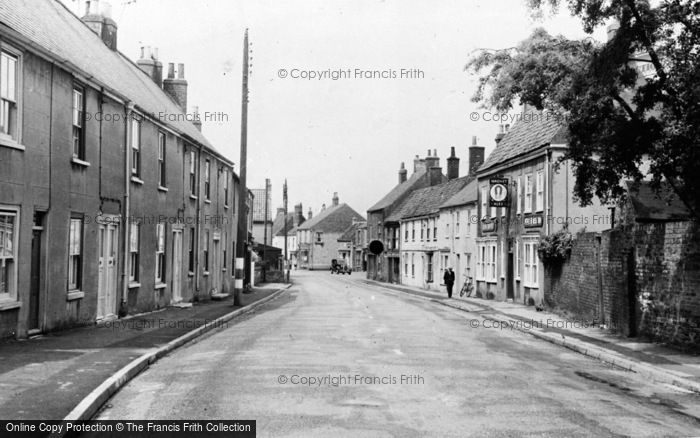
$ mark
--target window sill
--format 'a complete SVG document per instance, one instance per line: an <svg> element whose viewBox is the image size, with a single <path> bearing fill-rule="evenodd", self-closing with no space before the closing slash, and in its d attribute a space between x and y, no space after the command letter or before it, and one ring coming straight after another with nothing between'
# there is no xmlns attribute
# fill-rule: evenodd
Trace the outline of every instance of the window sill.
<svg viewBox="0 0 700 438"><path fill-rule="evenodd" d="M160 186L158 186L158 191L166 193L170 190L169 189L163 186L158 185Z"/></svg>
<svg viewBox="0 0 700 438"><path fill-rule="evenodd" d="M224 209L228 210L229 209L229 205L224 205Z"/></svg>
<svg viewBox="0 0 700 438"><path fill-rule="evenodd" d="M204 277L208 277L210 274L210 272L208 271L204 271L203 274Z"/></svg>
<svg viewBox="0 0 700 438"><path fill-rule="evenodd" d="M20 308L22 304L21 301L17 301L10 299L6 299L8 300L1 300L0 303L0 311L11 310Z"/></svg>
<svg viewBox="0 0 700 438"><path fill-rule="evenodd" d="M525 283L524 286L525 287L532 289L539 289L539 286L535 284L529 284Z"/></svg>
<svg viewBox="0 0 700 438"><path fill-rule="evenodd" d="M227 268L222 268L222 272L227 272Z"/></svg>
<svg viewBox="0 0 700 438"><path fill-rule="evenodd" d="M198 197L192 194L190 194L189 197L191 200L195 200L195 202L198 198Z"/></svg>
<svg viewBox="0 0 700 438"><path fill-rule="evenodd" d="M158 290L159 289L163 289L167 287L167 284L165 283L157 283L154 288L154 289Z"/></svg>
<svg viewBox="0 0 700 438"><path fill-rule="evenodd" d="M141 286L140 282L129 282L128 287L129 289L140 288Z"/></svg>
<svg viewBox="0 0 700 438"><path fill-rule="evenodd" d="M188 277L194 277L194 273L190 271L189 273L188 271Z"/></svg>
<svg viewBox="0 0 700 438"><path fill-rule="evenodd" d="M90 165L90 163L86 161L80 159L76 157L74 157L71 159L71 163L78 166L85 167L89 167Z"/></svg>
<svg viewBox="0 0 700 438"><path fill-rule="evenodd" d="M68 301L72 301L84 298L85 294L83 291L70 291L67 293L66 300Z"/></svg>
<svg viewBox="0 0 700 438"><path fill-rule="evenodd" d="M486 283L493 284L497 284L497 280L493 279L494 280L485 280Z"/></svg>
<svg viewBox="0 0 700 438"><path fill-rule="evenodd" d="M25 146L10 138L3 135L0 135L0 146L2 146L18 150L23 151L25 150Z"/></svg>
<svg viewBox="0 0 700 438"><path fill-rule="evenodd" d="M136 184L143 185L144 183L145 182L136 176L131 176L131 182Z"/></svg>
<svg viewBox="0 0 700 438"><path fill-rule="evenodd" d="M211 204L211 200L209 199L205 199L204 203L205 202L207 204Z"/></svg>

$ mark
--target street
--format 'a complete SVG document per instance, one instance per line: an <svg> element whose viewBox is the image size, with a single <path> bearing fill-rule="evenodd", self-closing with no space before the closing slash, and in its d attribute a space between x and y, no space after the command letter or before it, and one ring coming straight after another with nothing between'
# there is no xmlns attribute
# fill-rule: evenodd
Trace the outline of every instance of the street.
<svg viewBox="0 0 700 438"><path fill-rule="evenodd" d="M693 436L700 430L700 398L678 389L648 382L634 375L519 332L494 328L483 319L478 328L468 323L480 315L461 311L361 282L365 275L339 276L323 271L295 271L292 276L295 285L285 294L227 328L206 337L162 359L132 381L107 403L97 419L226 419L257 420L258 436L561 436Z"/></svg>

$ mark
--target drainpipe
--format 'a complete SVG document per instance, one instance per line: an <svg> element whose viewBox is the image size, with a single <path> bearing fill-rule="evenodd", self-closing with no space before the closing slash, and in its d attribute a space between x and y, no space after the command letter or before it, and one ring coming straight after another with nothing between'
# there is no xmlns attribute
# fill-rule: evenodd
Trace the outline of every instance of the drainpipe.
<svg viewBox="0 0 700 438"><path fill-rule="evenodd" d="M131 121L133 114L134 104L128 100L126 103L125 144L125 158L124 205L124 226L123 241L122 264L123 268L122 273L122 298L119 311L119 317L126 316L127 312L128 282L130 267L130 258L126 255L129 251L130 235L131 224L130 223L130 194L131 172L131 150L132 146L131 141L132 136L131 133L132 126Z"/></svg>
<svg viewBox="0 0 700 438"><path fill-rule="evenodd" d="M196 173L195 174L197 178L196 183L197 194L196 211L197 225L196 229L195 250L195 295L193 299L199 300L200 284L200 278L203 274L203 270L200 274L200 262L201 240L201 204L203 201L203 197L201 179L202 178L201 171L202 157L200 145L196 145L197 151ZM211 174L211 166L210 168L210 176Z"/></svg>

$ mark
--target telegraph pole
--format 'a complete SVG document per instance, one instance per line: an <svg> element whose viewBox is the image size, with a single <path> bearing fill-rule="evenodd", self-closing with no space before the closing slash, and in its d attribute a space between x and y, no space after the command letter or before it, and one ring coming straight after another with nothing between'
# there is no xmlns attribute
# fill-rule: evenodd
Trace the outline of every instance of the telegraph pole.
<svg viewBox="0 0 700 438"><path fill-rule="evenodd" d="M241 305L241 295L243 291L244 281L247 276L246 255L248 244L247 208L248 192L246 179L247 173L247 129L248 105L249 57L250 50L249 46L248 29L246 29L244 37L243 52L242 97L240 157L240 183L241 195L239 198L238 213L239 211L236 250L236 259L234 289L234 305Z"/></svg>
<svg viewBox="0 0 700 438"><path fill-rule="evenodd" d="M265 181L265 193L264 216L264 245L262 249L263 269L263 282L267 281L266 280L267 264L266 254L266 250L268 243L268 227L269 205L270 191L271 187L269 177ZM270 228L270 238L272 238L272 231Z"/></svg>

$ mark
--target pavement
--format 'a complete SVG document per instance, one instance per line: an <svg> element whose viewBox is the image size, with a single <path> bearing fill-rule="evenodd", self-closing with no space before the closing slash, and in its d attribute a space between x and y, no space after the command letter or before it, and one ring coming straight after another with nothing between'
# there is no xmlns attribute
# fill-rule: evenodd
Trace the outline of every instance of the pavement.
<svg viewBox="0 0 700 438"><path fill-rule="evenodd" d="M638 373L647 378L663 383L672 384L693 392L700 393L700 355L685 353L671 347L637 338L629 338L585 320L568 319L550 312L537 310L533 307L515 303L475 298L459 297L457 292L449 300L445 291L441 292L362 279L365 283L436 301L447 306L478 314L480 318L499 321L501 327L521 331L603 361Z"/></svg>
<svg viewBox="0 0 700 438"><path fill-rule="evenodd" d="M630 372L514 330L471 325L475 319L484 322L478 306L466 303L474 312L451 308L424 298L363 283L359 275L339 276L323 272L296 271L292 274L295 285L278 298L259 307L254 317L238 318L236 325L176 350L134 378L106 403L96 419L171 420L257 420L257 437L393 437L622 436L697 436L700 413L700 397L673 386L656 383Z"/></svg>
<svg viewBox="0 0 700 438"><path fill-rule="evenodd" d="M7 341L0 344L0 418L16 420L62 420L99 387L122 369L150 352L163 354L165 345L175 349L183 342L172 343L177 340L185 341L191 339L186 335L194 332L198 335L211 330L225 329L230 323L219 319L238 310L245 310L287 286L279 284L266 284L256 288L250 293L242 294L242 306L233 306L232 297L219 301L200 302L188 307L169 307L162 310L115 320L91 326L56 332L21 341Z"/></svg>

